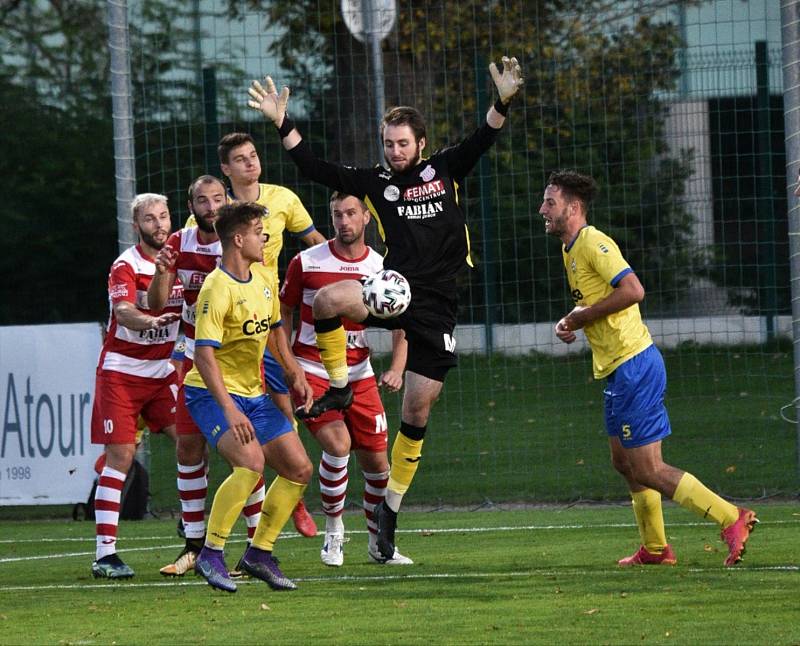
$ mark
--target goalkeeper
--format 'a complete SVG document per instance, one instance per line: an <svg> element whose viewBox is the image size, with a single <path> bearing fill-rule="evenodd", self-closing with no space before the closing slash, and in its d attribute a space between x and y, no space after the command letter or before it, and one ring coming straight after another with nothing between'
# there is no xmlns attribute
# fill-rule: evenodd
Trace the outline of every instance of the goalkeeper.
<svg viewBox="0 0 800 646"><path fill-rule="evenodd" d="M555 336L568 345L576 340L576 330L583 329L592 351L594 377L607 380L604 391L606 424L613 466L625 479L629 487L642 544L636 553L619 561L619 566L676 564L676 557L666 538L661 502L662 494L701 517L713 520L719 524L729 549L725 564L730 567L741 560L749 535L757 520L753 511L732 505L710 490L691 474L666 464L662 458L661 443L672 432L664 403L666 372L663 360L640 316L638 304L644 297L644 288L612 239L587 223L587 211L598 189L594 179L573 171L559 171L551 174L539 212L543 219L546 232L561 239L564 264L575 307L555 326Z"/></svg>
<svg viewBox="0 0 800 646"><path fill-rule="evenodd" d="M480 127L458 144L422 158L427 142L425 120L416 108L403 106L389 109L382 119L381 131L386 167L352 168L318 159L286 113L290 90L285 86L279 95L271 78L266 77L266 89L257 82L251 84L249 106L262 112L276 126L284 147L305 176L332 189L361 198L371 210L387 249L383 267L403 273L411 285L412 298L408 310L394 319L380 319L369 314L363 302L360 282L351 279L320 288L312 304L317 343L331 386L302 417L314 417L332 409L345 409L352 401L346 361L346 336L340 317L375 327L404 330L408 343L407 373L400 430L392 447L390 474L385 501L375 507L374 515L378 529L377 547L385 559L393 558L397 514L417 469L431 407L440 394L447 372L457 364L454 333L457 311L457 277L466 265L472 266L465 216L459 202L459 189L463 180L496 139L504 123L510 103L524 83L517 59L504 57L502 72L492 63L489 69L499 96Z"/></svg>

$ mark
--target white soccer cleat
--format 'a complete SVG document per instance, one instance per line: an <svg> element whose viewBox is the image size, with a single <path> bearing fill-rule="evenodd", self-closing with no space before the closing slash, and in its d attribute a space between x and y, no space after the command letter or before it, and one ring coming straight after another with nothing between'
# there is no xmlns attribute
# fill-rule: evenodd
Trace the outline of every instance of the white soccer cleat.
<svg viewBox="0 0 800 646"><path fill-rule="evenodd" d="M320 553L321 560L325 565L333 567L339 567L343 565L344 556L343 545L346 541L342 533L326 533L323 546Z"/></svg>
<svg viewBox="0 0 800 646"><path fill-rule="evenodd" d="M392 558L388 559L384 558L377 549L377 547L373 548L371 546L368 550L369 559L374 563L388 565L409 565L413 564L413 560L403 555L395 548Z"/></svg>

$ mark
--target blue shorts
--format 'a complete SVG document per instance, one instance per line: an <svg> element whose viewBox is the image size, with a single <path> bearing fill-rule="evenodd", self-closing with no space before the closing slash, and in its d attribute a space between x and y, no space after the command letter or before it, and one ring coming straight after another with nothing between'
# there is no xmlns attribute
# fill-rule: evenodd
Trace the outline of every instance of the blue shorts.
<svg viewBox="0 0 800 646"><path fill-rule="evenodd" d="M263 360L264 372L265 380L271 392L279 394L289 394L289 389L285 379L283 369L267 348L265 348ZM274 329L271 333L277 333Z"/></svg>
<svg viewBox="0 0 800 646"><path fill-rule="evenodd" d="M257 440L263 445L288 432L294 431L292 425L286 417L265 394L251 398L230 394L236 407L247 416L255 430ZM184 388L186 405L193 419L210 445L215 447L223 434L229 429L223 412L208 389L185 385Z"/></svg>
<svg viewBox="0 0 800 646"><path fill-rule="evenodd" d="M652 345L623 363L608 377L604 392L606 429L609 436L618 436L624 448L635 448L661 440L671 434L671 428L664 400L667 380L663 357L655 345Z"/></svg>

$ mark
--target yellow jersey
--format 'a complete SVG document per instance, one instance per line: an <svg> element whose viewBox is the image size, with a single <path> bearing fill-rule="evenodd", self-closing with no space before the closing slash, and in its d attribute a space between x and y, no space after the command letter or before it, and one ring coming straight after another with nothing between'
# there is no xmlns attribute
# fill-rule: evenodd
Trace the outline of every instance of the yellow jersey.
<svg viewBox="0 0 800 646"><path fill-rule="evenodd" d="M610 237L591 226L584 226L570 244L563 246L562 253L572 298L576 305L590 306L602 300L611 294L624 276L633 271L623 257L617 245ZM594 321L585 327L584 331L592 351L594 378L600 379L608 376L621 364L653 343L648 329L642 321L638 303L625 309Z"/></svg>
<svg viewBox="0 0 800 646"><path fill-rule="evenodd" d="M266 214L262 219L263 231L269 235L269 239L264 247L263 256L263 262L265 269L256 269L265 276L272 274L274 282L278 283L278 259L283 243L283 232L287 231L294 236L301 237L315 230L312 219L297 195L289 189L278 185L259 183L259 194L255 202L266 208ZM196 226L196 220L192 214L186 222L186 227ZM228 192L228 202L234 202L236 197Z"/></svg>
<svg viewBox="0 0 800 646"><path fill-rule="evenodd" d="M199 294L196 309L196 347L207 345L215 348L215 357L221 370L226 389L231 393L246 397L256 397L263 394L261 363L270 330L280 325L280 302L274 284L268 284L253 271L248 281L241 281L228 274L221 265L207 275ZM207 388L195 364L185 378L185 385Z"/></svg>

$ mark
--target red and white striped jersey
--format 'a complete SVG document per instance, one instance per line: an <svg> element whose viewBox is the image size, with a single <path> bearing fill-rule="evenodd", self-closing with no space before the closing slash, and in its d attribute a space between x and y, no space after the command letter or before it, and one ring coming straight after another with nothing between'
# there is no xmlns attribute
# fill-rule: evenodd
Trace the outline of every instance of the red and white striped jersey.
<svg viewBox="0 0 800 646"><path fill-rule="evenodd" d="M137 244L123 252L112 265L108 280L108 289L110 313L106 334L99 360L99 368L147 378L163 378L175 371L169 360L178 333L179 321L159 329L135 331L118 324L113 307L116 303L126 301L132 303L139 309L150 314L147 304L147 290L155 271L154 259L144 254ZM183 286L177 283L173 288L163 312L179 313L183 300Z"/></svg>
<svg viewBox="0 0 800 646"><path fill-rule="evenodd" d="M280 293L281 302L294 307L300 306L300 319L292 349L301 367L308 373L327 379L327 374L321 362L313 324L312 303L317 290L326 285L346 279L357 279L378 272L383 266L383 260L380 254L368 247L366 253L360 258L352 260L336 255L332 241L330 241L302 251L291 260ZM369 348L366 341L365 326L343 319L343 323L347 336L347 361L351 383L374 375L369 359Z"/></svg>
<svg viewBox="0 0 800 646"><path fill-rule="evenodd" d="M172 234L166 244L179 253L172 271L177 274L176 285L179 281L183 286L183 303L182 312L183 330L186 341L185 357L193 360L194 352L195 326L196 316L196 303L198 295L206 276L218 266L222 251L221 244L218 240L209 244L202 243L197 236L199 230L196 226L182 229Z"/></svg>

